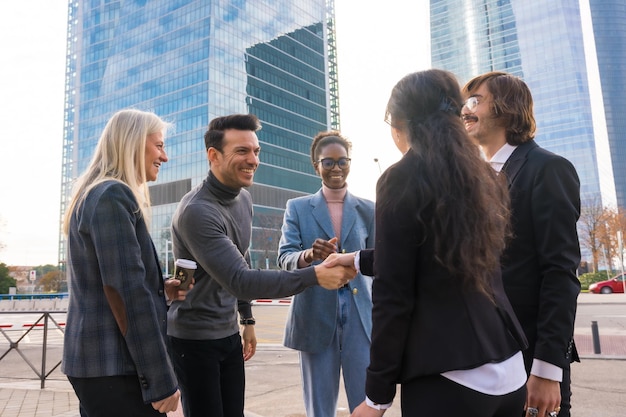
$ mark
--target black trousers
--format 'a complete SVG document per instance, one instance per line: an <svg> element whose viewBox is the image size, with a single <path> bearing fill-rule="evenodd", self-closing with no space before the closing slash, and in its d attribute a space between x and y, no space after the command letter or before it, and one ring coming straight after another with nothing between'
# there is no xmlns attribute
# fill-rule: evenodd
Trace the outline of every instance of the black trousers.
<svg viewBox="0 0 626 417"><path fill-rule="evenodd" d="M179 383L181 393L183 409L185 417L243 417L245 380L241 335L237 333L229 337L215 340L193 340L170 337L170 343L172 359Z"/></svg>
<svg viewBox="0 0 626 417"><path fill-rule="evenodd" d="M127 376L116 376L85 378L68 377L80 402L80 417L108 417L112 416L129 417L147 417L166 416L153 408L151 404L144 404L139 380L135 374Z"/></svg>
<svg viewBox="0 0 626 417"><path fill-rule="evenodd" d="M435 375L415 379L407 383L403 383L401 387L401 400L402 416L410 417L417 416L474 417L519 417L523 411L524 404L526 397L526 390L525 385L516 391L500 396L487 395L463 386L440 375Z"/></svg>
<svg viewBox="0 0 626 417"><path fill-rule="evenodd" d="M567 368L563 369L563 377L562 381L560 385L561 391L561 409L559 412L559 417L570 417L571 413L571 369L568 365Z"/></svg>

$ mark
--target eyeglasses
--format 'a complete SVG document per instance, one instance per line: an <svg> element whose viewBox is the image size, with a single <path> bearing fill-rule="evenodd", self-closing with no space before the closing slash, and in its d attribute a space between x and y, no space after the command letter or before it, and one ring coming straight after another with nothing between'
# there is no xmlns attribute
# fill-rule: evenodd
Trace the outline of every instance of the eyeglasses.
<svg viewBox="0 0 626 417"><path fill-rule="evenodd" d="M464 104L464 105L471 113L475 112L477 107L480 102L478 98L479 97L473 96L468 98Z"/></svg>
<svg viewBox="0 0 626 417"><path fill-rule="evenodd" d="M340 169L344 169L349 167L350 165L351 159L352 158L342 157L337 160L335 160L331 158L324 158L318 161L325 170L329 170L333 169L336 164Z"/></svg>

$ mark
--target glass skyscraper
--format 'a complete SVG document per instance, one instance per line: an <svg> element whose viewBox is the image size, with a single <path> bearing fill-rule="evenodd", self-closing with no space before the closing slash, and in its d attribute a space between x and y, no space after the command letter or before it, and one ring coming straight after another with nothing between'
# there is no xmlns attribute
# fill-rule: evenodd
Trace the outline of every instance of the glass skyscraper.
<svg viewBox="0 0 626 417"><path fill-rule="evenodd" d="M273 1L215 0L76 0L70 2L69 9L65 120L62 179L62 215L71 190L72 181L87 167L106 121L117 110L130 107L153 111L176 127L165 140L169 161L161 167L158 181L150 188L153 210L151 233L162 262L169 260L163 269L171 271L170 222L181 196L206 178L208 169L203 135L211 118L234 113L255 113L264 127L258 133L261 149L261 164L255 175L255 184L250 189L255 203L251 251L253 268L274 267L286 199L316 191L321 183L311 167L309 152L312 137L319 131L339 128L337 74L333 2L325 0ZM65 259L65 243L61 234L59 250L61 262Z"/></svg>
<svg viewBox="0 0 626 417"><path fill-rule="evenodd" d="M626 160L626 3L622 0L589 0L590 10L598 67L598 73L602 96L603 109L606 117L606 126L618 204L620 208L626 209L626 170L623 165Z"/></svg>
<svg viewBox="0 0 626 417"><path fill-rule="evenodd" d="M505 71L524 78L533 93L537 126L537 142L542 146L569 159L576 167L581 180L582 199L593 199L614 207L626 208L626 171L621 166L626 154L626 93L624 71L626 66L626 6L623 0L558 0L546 2L539 0L430 0L432 66L449 70L455 74L462 85L474 76L490 71Z"/></svg>

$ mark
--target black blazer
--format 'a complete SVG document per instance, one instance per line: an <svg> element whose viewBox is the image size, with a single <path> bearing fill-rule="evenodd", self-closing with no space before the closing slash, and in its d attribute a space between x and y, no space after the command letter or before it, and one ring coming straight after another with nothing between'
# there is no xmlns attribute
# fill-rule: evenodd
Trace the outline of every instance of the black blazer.
<svg viewBox="0 0 626 417"><path fill-rule="evenodd" d="M517 147L502 169L509 184L511 200L513 237L502 258L502 273L505 290L531 346L523 353L528 371L534 357L563 368L567 367L570 362L579 360L573 341L573 336L577 297L580 291L580 283L575 273L580 261L580 251L576 225L580 212L580 188L578 176L574 167L569 161L538 146L533 140Z"/></svg>
<svg viewBox="0 0 626 417"><path fill-rule="evenodd" d="M406 181L414 174L415 155L410 150L401 160L382 175L377 186L375 264L375 278L373 282L373 323L370 365L367 370L366 395L376 403L387 403L392 401L397 383L402 383L421 376L437 374L452 370L470 369L487 363L503 361L526 347L526 341L504 292L498 271L493 277L494 303L481 293L464 289L459 282L433 260L432 240L424 238L422 227L416 219L416 199L421 197L412 192L404 194ZM361 266L364 272L368 271L366 261L372 262L372 253L362 250L361 255Z"/></svg>

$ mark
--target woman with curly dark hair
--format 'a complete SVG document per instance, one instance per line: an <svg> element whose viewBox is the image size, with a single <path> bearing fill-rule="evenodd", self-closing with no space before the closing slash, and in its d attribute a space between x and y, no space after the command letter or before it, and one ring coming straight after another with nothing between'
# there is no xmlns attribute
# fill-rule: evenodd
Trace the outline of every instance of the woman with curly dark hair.
<svg viewBox="0 0 626 417"><path fill-rule="evenodd" d="M458 82L450 72L433 69L407 75L393 88L385 114L396 146L403 154L402 159L384 172L377 184L376 216L375 275L373 286L373 319L371 361L367 371L366 400L354 411L353 416L381 416L394 398L397 384L401 384L402 415L485 417L522 415L525 397L525 374L521 351L526 347L526 341L503 290L499 269L499 258L505 246L509 216L506 187L479 154L479 150L469 139L459 115L463 103ZM360 268L365 274L372 263L370 253L361 250Z"/></svg>
<svg viewBox="0 0 626 417"><path fill-rule="evenodd" d="M309 288L293 297L285 328L284 345L299 351L303 396L307 417L336 416L340 379L343 379L348 404L351 411L364 400L366 370L369 360L372 303L371 296L372 278L358 274L352 281L335 291L319 288ZM350 156L351 144L339 131L325 131L317 134L313 139L310 152L312 165L321 180L321 188L317 193L292 199L287 202L279 247L278 265L288 271L319 263L332 253L370 248L374 246L374 202L354 195L348 189L347 179L350 172Z"/></svg>

